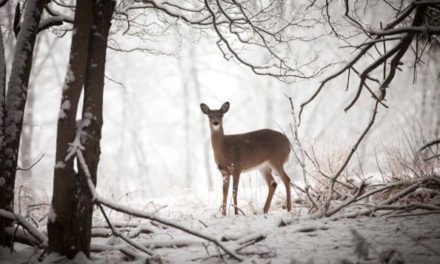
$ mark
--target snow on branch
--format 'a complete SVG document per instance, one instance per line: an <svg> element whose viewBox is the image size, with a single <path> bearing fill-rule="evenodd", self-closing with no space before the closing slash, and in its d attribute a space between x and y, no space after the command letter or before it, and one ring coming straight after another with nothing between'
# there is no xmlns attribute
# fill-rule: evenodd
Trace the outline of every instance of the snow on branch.
<svg viewBox="0 0 440 264"><path fill-rule="evenodd" d="M27 221L26 220L22 215L15 213L10 212L3 209L0 209L0 218L3 218L15 221L25 229L37 240L41 247L42 246L46 244L48 240L48 238L35 227Z"/></svg>

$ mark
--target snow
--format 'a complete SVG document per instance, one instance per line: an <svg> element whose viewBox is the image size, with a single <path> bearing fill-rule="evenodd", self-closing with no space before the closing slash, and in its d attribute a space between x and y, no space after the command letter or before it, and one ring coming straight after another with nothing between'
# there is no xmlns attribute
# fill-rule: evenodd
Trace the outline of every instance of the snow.
<svg viewBox="0 0 440 264"><path fill-rule="evenodd" d="M84 115L84 117L81 124L82 128L82 129L89 126L91 124L91 120L95 118L94 117L93 114L89 112L85 112Z"/></svg>
<svg viewBox="0 0 440 264"><path fill-rule="evenodd" d="M68 65L66 75L64 84L63 89L64 90L68 89L69 86L66 84L73 82L75 80L75 76L72 70L70 65Z"/></svg>
<svg viewBox="0 0 440 264"><path fill-rule="evenodd" d="M63 119L67 117L67 115L65 111L66 111L70 110L71 106L71 104L70 100L65 100L61 105L59 112L59 119Z"/></svg>
<svg viewBox="0 0 440 264"><path fill-rule="evenodd" d="M233 216L231 207L228 216L222 216L218 209L221 200L213 199L214 194L208 193L201 196L188 193L149 201L135 198L130 200L129 207L142 208L147 212L156 211L157 217L165 218L222 240L225 245L233 249L237 249L241 256L245 258L244 263L359 263L380 263L379 257L400 258L407 263L440 263L440 223L438 215L433 214L429 215L398 217L362 217L354 219L327 219L313 219L307 216L306 209L298 205L289 213L282 209L283 197L274 197L274 203L268 215L262 214L259 202L253 206L244 201L253 198L242 194L239 204L246 215ZM220 251L210 243L178 230L160 225L153 226L151 222L123 216L119 214L111 214L112 220L119 225L122 221L132 226L140 226L124 232L129 236L137 233L139 228L149 228L154 233L142 233L132 239L151 250L166 263L218 263L222 261L216 256ZM128 263L121 251L131 249L122 240L114 238L95 237L92 241L92 252L91 260L86 259L85 254L79 253L73 260L67 260L56 254L50 254L42 263ZM34 253L30 263L37 263L38 254L28 247L17 246L17 253L11 254L4 249L0 249L0 263L22 263ZM95 211L94 226L105 227L105 223L98 211ZM228 263L236 263L229 256L223 255L224 260ZM362 251L362 246L369 248Z"/></svg>
<svg viewBox="0 0 440 264"><path fill-rule="evenodd" d="M70 100L65 100L61 106L62 109L65 110L69 110L71 106L71 104Z"/></svg>
<svg viewBox="0 0 440 264"><path fill-rule="evenodd" d="M49 222L54 223L56 220L57 215L52 206L50 206L48 217Z"/></svg>
<svg viewBox="0 0 440 264"><path fill-rule="evenodd" d="M55 166L55 169L64 169L66 166L65 162L63 161L58 161Z"/></svg>

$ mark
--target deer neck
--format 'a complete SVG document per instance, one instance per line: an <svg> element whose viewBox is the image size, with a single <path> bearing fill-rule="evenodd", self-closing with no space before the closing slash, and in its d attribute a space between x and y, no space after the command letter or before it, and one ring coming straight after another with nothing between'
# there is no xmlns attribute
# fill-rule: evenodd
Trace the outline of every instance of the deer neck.
<svg viewBox="0 0 440 264"><path fill-rule="evenodd" d="M213 129L211 126L211 139L214 155L216 160L221 159L223 153L225 148L225 137L223 127L224 126L220 125L219 129Z"/></svg>

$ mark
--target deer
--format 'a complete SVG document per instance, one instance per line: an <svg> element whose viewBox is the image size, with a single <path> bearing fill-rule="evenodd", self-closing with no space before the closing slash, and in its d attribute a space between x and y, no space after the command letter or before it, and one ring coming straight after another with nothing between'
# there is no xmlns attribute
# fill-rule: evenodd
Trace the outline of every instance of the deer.
<svg viewBox="0 0 440 264"><path fill-rule="evenodd" d="M286 136L280 132L269 129L265 129L248 132L249 133L225 135L223 127L223 116L229 110L230 102L224 102L219 110L212 110L204 103L200 104L201 111L208 116L211 135L211 140L214 157L216 164L222 175L223 183L223 197L221 209L223 215L226 215L226 206L231 174L233 181L233 199L235 215L238 215L237 197L238 193L238 186L241 173L255 170L259 170L268 185L268 195L263 209L264 215L268 213L277 184L272 173L273 172L281 178L286 190L286 207L287 211L291 211L291 203L290 180L284 169L284 165L288 160L290 154L291 148L290 142Z"/></svg>

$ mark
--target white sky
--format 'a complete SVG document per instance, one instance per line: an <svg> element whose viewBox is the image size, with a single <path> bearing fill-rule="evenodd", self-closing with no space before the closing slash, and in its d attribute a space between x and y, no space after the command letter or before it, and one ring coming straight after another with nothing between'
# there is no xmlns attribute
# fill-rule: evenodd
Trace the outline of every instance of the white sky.
<svg viewBox="0 0 440 264"><path fill-rule="evenodd" d="M108 52L106 75L119 82L123 83L123 87L107 79L105 83L104 121L101 160L97 185L108 194L120 195L129 192L141 192L146 196L156 196L185 189L186 185L185 120L189 121L190 135L188 144L191 150L190 169L193 176L190 189L200 193L207 189L203 147L210 135L201 133L201 124L208 131L207 119L202 123L199 105L202 101L212 108L218 108L225 101L230 101L231 107L224 120L226 133L239 133L267 127L285 131L290 137L289 124L291 120L289 104L285 94L293 97L296 108L317 88L319 79L299 82L287 85L273 79L256 76L248 69L232 61L225 61L215 44L215 39L202 38L196 45L184 40L180 49L168 38L155 43L178 56L151 55L147 53L137 52L128 53ZM19 180L26 179L32 172L35 187L47 194L51 194L55 144L55 135L61 89L66 69L70 39L69 33L52 46L53 34L46 32L39 36L40 48L34 66L44 62L42 71L31 80L30 96L35 98L32 121L27 115L25 123L32 126L32 161L44 154L44 159L30 171L22 171ZM300 135L305 145L313 144L321 155L339 155L348 150L365 126L371 113L371 101L365 92L359 103L347 113L342 111L354 94L357 83L352 81L349 91L345 93L346 75L330 83L320 96L305 110ZM405 64L405 72L398 74L389 90L388 99L389 110L381 109L373 133L369 136L366 151L359 154L364 160L366 169L374 171L374 148L379 149L379 156L391 147L400 146L405 133L418 138L416 117L420 114L420 104L424 87L436 84L436 63L428 60L418 77L417 84L412 84L412 77ZM336 59L349 59L349 51L338 48L340 43L319 41L313 45L304 45L296 53L305 57L313 51L320 51L320 61L332 61ZM197 96L189 71L191 65L197 69L200 86L200 101ZM188 106L189 115L185 118L185 105L182 80L189 80ZM210 154L211 169L216 190L219 190L221 181ZM287 169L294 180L299 180L298 165L291 161ZM426 138L433 136L430 127L424 127L430 120L418 120ZM121 40L122 44L138 45L138 40ZM255 173L251 173L251 178L257 186L261 181ZM194 45L194 62L188 56L191 45Z"/></svg>

